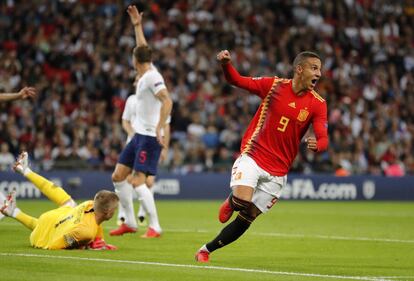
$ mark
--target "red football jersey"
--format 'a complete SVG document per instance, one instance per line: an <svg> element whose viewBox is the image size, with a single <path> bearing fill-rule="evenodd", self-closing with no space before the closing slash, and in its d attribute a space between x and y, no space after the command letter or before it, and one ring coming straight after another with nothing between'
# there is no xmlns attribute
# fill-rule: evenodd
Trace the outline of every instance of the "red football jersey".
<svg viewBox="0 0 414 281"><path fill-rule="evenodd" d="M241 145L241 153L246 153L253 158L260 167L272 175L279 176L283 176L287 174L297 154L301 140L311 124L312 124L317 142L318 151L326 150L328 145L327 122L327 105L325 100L314 91L309 91L299 96L293 92L291 79L283 79L276 77L244 77L239 74L230 63L223 65L224 73L227 81L233 85L247 90L255 94L261 98L262 102L243 137Z"/></svg>

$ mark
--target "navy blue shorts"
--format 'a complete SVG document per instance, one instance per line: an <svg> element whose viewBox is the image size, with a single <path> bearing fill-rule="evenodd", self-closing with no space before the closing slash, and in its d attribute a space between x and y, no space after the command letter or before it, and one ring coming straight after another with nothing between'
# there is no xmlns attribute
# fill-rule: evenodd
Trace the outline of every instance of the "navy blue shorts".
<svg viewBox="0 0 414 281"><path fill-rule="evenodd" d="M162 147L160 145L155 137L137 134L135 134L131 141L128 143L122 151L119 157L118 163L125 165L131 168L135 171L143 172L148 175L156 175L158 163Z"/></svg>

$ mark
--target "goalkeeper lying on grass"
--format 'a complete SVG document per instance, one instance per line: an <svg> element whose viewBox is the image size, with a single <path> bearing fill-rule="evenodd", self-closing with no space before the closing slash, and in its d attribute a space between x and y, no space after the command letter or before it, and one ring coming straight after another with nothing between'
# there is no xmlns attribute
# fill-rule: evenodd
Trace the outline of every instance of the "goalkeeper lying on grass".
<svg viewBox="0 0 414 281"><path fill-rule="evenodd" d="M45 249L76 249L115 250L117 247L105 243L103 239L103 230L101 224L105 221L111 219L118 205L119 199L117 195L113 192L105 190L99 191L95 196L94 200L86 201L79 205L62 189L43 177L33 172L28 165L28 156L27 152L23 152L18 158L13 168L15 172L20 173L33 183L42 193L52 201L58 204L59 208L43 213L38 219L26 214L16 207L15 191L11 191L0 210L6 216L13 217L27 227L32 230L30 237L30 242L33 247Z"/></svg>

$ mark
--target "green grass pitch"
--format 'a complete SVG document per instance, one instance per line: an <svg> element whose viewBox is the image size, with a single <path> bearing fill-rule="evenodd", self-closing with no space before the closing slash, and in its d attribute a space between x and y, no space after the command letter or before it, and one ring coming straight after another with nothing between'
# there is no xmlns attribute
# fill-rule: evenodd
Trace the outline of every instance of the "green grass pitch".
<svg viewBox="0 0 414 281"><path fill-rule="evenodd" d="M138 234L131 234L120 237L110 237L107 232L116 225L114 219L104 224L106 241L119 247L118 251L92 251L70 250L49 251L30 248L28 237L30 232L17 222L9 218L0 221L0 280L69 280L73 281L114 280L238 280L414 280L414 204L397 202L303 202L281 201L267 214L260 217L238 241L213 253L209 264L199 264L194 261L194 253L202 244L211 240L223 227L217 220L218 201L157 201L160 220L164 230L162 239L139 239L145 229L140 229ZM37 216L44 211L54 208L52 203L41 200L20 200L17 205L26 212Z"/></svg>

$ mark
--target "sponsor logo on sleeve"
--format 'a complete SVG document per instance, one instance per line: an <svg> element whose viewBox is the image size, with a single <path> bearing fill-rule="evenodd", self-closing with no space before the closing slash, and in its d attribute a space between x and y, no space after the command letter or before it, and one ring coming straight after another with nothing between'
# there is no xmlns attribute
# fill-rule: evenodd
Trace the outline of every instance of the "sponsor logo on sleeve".
<svg viewBox="0 0 414 281"><path fill-rule="evenodd" d="M156 83L155 82L154 87L155 87L165 84L161 81Z"/></svg>
<svg viewBox="0 0 414 281"><path fill-rule="evenodd" d="M234 176L234 180L240 180L242 177L242 172L237 172Z"/></svg>

